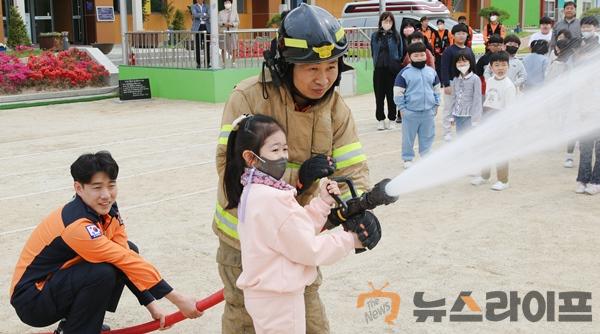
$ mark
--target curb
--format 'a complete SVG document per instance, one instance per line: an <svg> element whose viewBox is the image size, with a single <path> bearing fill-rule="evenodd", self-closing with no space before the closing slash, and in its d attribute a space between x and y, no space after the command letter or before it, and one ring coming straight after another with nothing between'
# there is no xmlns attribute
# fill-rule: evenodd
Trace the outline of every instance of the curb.
<svg viewBox="0 0 600 334"><path fill-rule="evenodd" d="M110 93L102 94L90 96L80 96L64 98L55 99L35 100L27 102L23 101L16 102L10 103L0 103L0 110L5 110L23 108L42 106L71 103L83 102L87 102L108 99L118 97L118 95L115 91Z"/></svg>

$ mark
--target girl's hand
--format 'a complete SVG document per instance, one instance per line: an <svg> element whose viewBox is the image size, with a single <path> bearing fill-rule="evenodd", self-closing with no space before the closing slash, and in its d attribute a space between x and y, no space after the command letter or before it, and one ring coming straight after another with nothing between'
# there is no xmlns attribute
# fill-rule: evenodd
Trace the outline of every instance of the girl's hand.
<svg viewBox="0 0 600 334"><path fill-rule="evenodd" d="M445 96L446 95L451 95L452 93L452 88L449 86L443 88Z"/></svg>
<svg viewBox="0 0 600 334"><path fill-rule="evenodd" d="M335 204L335 199L331 195L341 195L341 192L336 182L332 180L326 178L322 178L319 183L320 193L320 198L324 201L331 206L331 205Z"/></svg>
<svg viewBox="0 0 600 334"><path fill-rule="evenodd" d="M166 314L158 305L156 300L149 303L146 307L154 320L159 320L160 324L159 330L165 330L171 328L171 326L165 326L165 320Z"/></svg>

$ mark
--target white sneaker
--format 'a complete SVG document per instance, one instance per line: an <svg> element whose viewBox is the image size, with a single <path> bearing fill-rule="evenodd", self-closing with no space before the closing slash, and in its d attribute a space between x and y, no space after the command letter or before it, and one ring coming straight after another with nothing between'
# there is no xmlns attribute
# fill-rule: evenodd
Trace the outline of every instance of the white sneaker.
<svg viewBox="0 0 600 334"><path fill-rule="evenodd" d="M412 161L404 161L404 169L408 169L408 168L412 167L413 164Z"/></svg>
<svg viewBox="0 0 600 334"><path fill-rule="evenodd" d="M480 176L476 176L478 177L473 178L470 183L474 186L478 186L484 184L488 182L488 179L484 179L484 178Z"/></svg>
<svg viewBox="0 0 600 334"><path fill-rule="evenodd" d="M576 194L584 194L586 189L586 184L585 184L581 182L577 182L577 185L575 191Z"/></svg>
<svg viewBox="0 0 600 334"><path fill-rule="evenodd" d="M385 130L385 121L381 120L383 121L379 121L378 123L377 130Z"/></svg>
<svg viewBox="0 0 600 334"><path fill-rule="evenodd" d="M585 189L585 193L589 195L595 195L599 193L600 193L600 184L593 184L589 183Z"/></svg>
<svg viewBox="0 0 600 334"><path fill-rule="evenodd" d="M571 159L566 159L563 164L563 167L566 168L573 168L574 164L573 160Z"/></svg>
<svg viewBox="0 0 600 334"><path fill-rule="evenodd" d="M491 189L497 191L502 191L510 187L508 183L504 183L500 181L499 181L492 185Z"/></svg>
<svg viewBox="0 0 600 334"><path fill-rule="evenodd" d="M389 121L387 124L387 128L388 130L392 130L396 129L396 126L395 121Z"/></svg>
<svg viewBox="0 0 600 334"><path fill-rule="evenodd" d="M444 141L449 142L452 140L452 135L449 133L444 136Z"/></svg>

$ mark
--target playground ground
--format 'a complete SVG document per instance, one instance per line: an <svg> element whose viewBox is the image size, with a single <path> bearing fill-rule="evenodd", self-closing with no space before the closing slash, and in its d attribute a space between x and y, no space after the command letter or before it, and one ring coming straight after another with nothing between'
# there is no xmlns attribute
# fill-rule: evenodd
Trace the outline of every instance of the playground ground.
<svg viewBox="0 0 600 334"><path fill-rule="evenodd" d="M333 333L597 333L599 319L600 268L599 264L600 206L596 197L573 194L577 170L562 168L563 146L550 151L511 161L511 188L498 194L487 187L473 188L466 177L436 188L404 196L394 205L375 210L383 225L383 238L377 248L322 269L324 281L321 291ZM120 165L118 202L131 239L176 289L201 298L221 288L215 257L218 242L211 230L217 183L214 156L222 105L156 99L150 101L121 103L111 100L0 111L0 242L4 252L0 262L0 333L36 333L45 331L22 325L10 304L8 293L14 266L31 229L49 212L69 200L73 193L68 167L81 153L110 150ZM372 182L402 173L400 130L376 131L372 94L346 99L352 109L369 162ZM356 303L359 295L370 291L369 281L377 288L389 283L384 290L401 296L399 313L394 326L386 325L381 316L370 321L366 313L373 314L389 300L381 298L358 309ZM486 293L493 291L517 291L521 302L516 309L517 321L502 320L496 323L486 319ZM592 312L593 322L564 322L559 293L570 291L592 292ZM150 321L149 313L126 291L116 314L108 313L105 322L115 329ZM177 324L170 333L220 333L220 317L223 307L219 304L199 319ZM435 309L447 311L441 322L416 323L414 295L423 291L426 302L445 298L445 305ZM555 306L545 309L554 309L555 320L528 321L522 313L525 300L534 314L540 309L525 296L531 291L541 292L546 306L549 292L555 292ZM452 307L461 291L472 291L472 298L482 311L452 312ZM451 314L483 315L483 321L469 322L450 321ZM162 301L165 309L174 310L167 301ZM444 145L438 136L436 148Z"/></svg>

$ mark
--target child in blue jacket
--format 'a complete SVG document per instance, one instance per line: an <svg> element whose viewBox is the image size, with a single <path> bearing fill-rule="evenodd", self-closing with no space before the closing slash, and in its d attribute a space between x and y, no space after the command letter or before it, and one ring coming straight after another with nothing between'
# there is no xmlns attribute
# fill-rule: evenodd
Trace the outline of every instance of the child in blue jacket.
<svg viewBox="0 0 600 334"><path fill-rule="evenodd" d="M407 50L411 63L400 72L395 79L394 92L394 101L401 112L403 121L402 126L403 137L402 142L402 155L405 169L410 167L415 156L414 149L414 142L417 134L419 138L419 153L421 157L429 152L435 138L435 116L440 103L440 81L435 71L426 65L426 46L422 43L413 43L408 46Z"/></svg>

